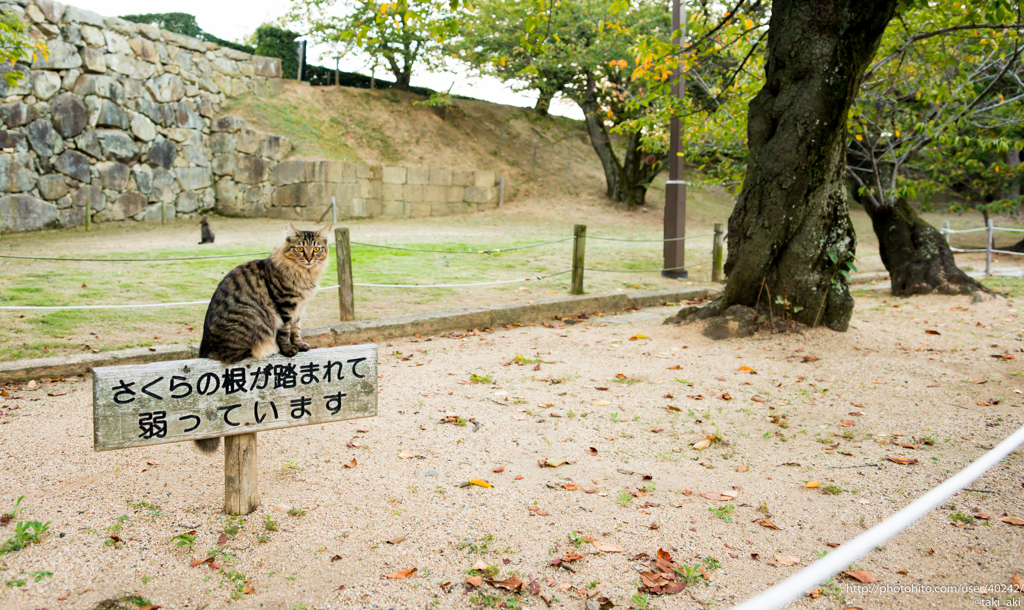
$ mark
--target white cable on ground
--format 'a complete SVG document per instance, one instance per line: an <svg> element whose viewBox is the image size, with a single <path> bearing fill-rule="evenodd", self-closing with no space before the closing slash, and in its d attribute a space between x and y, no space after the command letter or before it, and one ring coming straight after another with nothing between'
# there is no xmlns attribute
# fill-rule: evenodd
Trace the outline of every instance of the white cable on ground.
<svg viewBox="0 0 1024 610"><path fill-rule="evenodd" d="M989 469L1008 455L1024 442L1024 426L990 451L950 478L881 523L830 552L826 556L778 584L737 606L733 606L731 610L776 610L799 598L840 572L847 569L851 564L899 533L985 473Z"/></svg>

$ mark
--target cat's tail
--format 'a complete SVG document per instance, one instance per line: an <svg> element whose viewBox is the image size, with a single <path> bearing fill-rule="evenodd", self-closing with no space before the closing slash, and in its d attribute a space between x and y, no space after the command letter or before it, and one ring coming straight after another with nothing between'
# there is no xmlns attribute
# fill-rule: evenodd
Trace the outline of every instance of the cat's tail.
<svg viewBox="0 0 1024 610"><path fill-rule="evenodd" d="M202 453L208 455L214 454L219 448L221 439L218 437L216 438L212 438L196 440L194 442L197 449Z"/></svg>

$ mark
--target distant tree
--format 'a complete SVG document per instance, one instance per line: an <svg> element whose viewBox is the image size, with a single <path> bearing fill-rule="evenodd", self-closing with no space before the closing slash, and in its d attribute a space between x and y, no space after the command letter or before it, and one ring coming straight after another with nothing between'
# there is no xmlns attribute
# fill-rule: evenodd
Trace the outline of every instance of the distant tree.
<svg viewBox="0 0 1024 610"><path fill-rule="evenodd" d="M33 62L38 55L47 56L47 49L44 40L30 37L26 24L22 22L17 13L10 11L0 12L0 64L9 64L15 67L19 61ZM25 76L21 71L16 69L5 72L5 77L8 87L12 87Z"/></svg>
<svg viewBox="0 0 1024 610"><path fill-rule="evenodd" d="M637 58L632 49L638 30L668 41L670 34L670 17L661 1L641 0L624 5L617 0L485 0L476 4L461 33L459 56L482 72L501 78L516 88L539 90L538 110L545 111L554 95L561 94L578 105L583 112L591 142L604 171L607 197L630 206L643 205L649 185L662 167L668 151L667 138L652 137L646 124L633 129L619 128L623 124L647 113L647 108L632 106L627 102L639 92L633 75L637 68ZM621 144L617 144L612 131L622 133Z"/></svg>
<svg viewBox="0 0 1024 610"><path fill-rule="evenodd" d="M380 2L376 0L293 0L288 17L290 22L297 24L316 42L333 44L347 50L358 49L375 61L385 65L394 77L396 89L409 90L413 67L439 68L445 62L445 44L458 30L457 10L458 2L449 0L396 0L392 2ZM336 8L340 8L343 15L334 14Z"/></svg>

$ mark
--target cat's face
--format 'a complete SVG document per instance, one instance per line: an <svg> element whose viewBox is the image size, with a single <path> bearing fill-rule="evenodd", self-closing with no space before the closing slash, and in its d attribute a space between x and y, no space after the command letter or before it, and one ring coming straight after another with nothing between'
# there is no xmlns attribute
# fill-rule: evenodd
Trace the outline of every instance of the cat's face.
<svg viewBox="0 0 1024 610"><path fill-rule="evenodd" d="M300 231L289 223L285 231L285 245L282 254L286 261L298 267L309 269L326 266L329 250L327 241L331 226L327 226L317 231Z"/></svg>

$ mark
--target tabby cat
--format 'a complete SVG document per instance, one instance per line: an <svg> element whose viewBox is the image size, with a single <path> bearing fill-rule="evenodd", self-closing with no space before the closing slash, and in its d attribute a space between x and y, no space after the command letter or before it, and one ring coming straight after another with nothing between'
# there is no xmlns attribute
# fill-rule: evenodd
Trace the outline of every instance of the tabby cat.
<svg viewBox="0 0 1024 610"><path fill-rule="evenodd" d="M306 305L318 288L318 281L328 262L328 237L331 226L315 231L298 231L290 222L286 227L284 244L275 249L266 259L247 262L229 272L215 290L206 314L199 356L214 359L228 365L250 357L261 359L279 352L288 358L311 347L301 339L301 318ZM220 438L194 441L203 453L214 453L220 445Z"/></svg>

